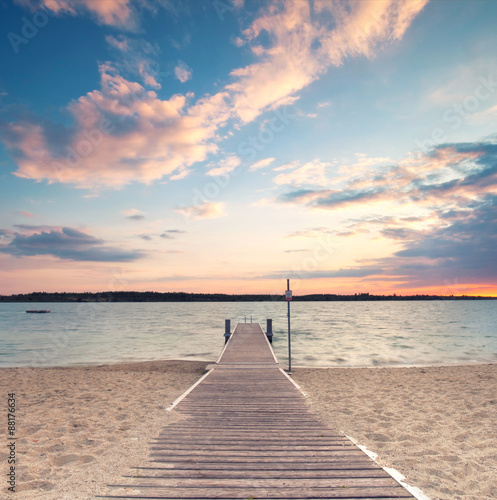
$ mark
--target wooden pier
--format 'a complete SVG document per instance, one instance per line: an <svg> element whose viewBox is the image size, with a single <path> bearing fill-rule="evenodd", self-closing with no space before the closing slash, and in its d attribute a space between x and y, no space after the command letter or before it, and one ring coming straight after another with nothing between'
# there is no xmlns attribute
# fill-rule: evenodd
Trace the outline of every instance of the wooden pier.
<svg viewBox="0 0 497 500"><path fill-rule="evenodd" d="M259 324L237 324L218 361L196 387L179 402L173 410L182 414L183 418L165 428L151 446L150 462L130 471L121 484L113 485L113 494L99 498L174 499L208 500L219 499L284 499L288 500L319 499L405 499L414 497L346 437L326 427L309 410L303 395L279 366L267 338Z"/></svg>

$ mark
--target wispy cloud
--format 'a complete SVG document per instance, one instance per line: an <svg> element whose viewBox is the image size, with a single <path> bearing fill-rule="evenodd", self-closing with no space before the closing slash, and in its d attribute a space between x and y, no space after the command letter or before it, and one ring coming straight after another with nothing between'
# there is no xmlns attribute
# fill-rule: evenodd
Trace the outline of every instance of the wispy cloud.
<svg viewBox="0 0 497 500"><path fill-rule="evenodd" d="M328 234L333 232L329 228L325 227L316 227L307 229L296 231L284 237L289 238L297 237L304 238L314 238L322 236L324 234Z"/></svg>
<svg viewBox="0 0 497 500"><path fill-rule="evenodd" d="M311 185L327 185L329 182L329 169L332 165L332 163L323 162L319 160L313 160L302 165L287 173L280 174L274 178L274 182L278 185L292 185L296 186Z"/></svg>
<svg viewBox="0 0 497 500"><path fill-rule="evenodd" d="M51 255L60 259L76 261L107 262L127 262L137 260L145 255L142 251L138 250L127 251L117 247L107 246L106 242L82 231L67 227L49 229L48 231L40 230L28 234L16 232L10 235L11 239L7 244L0 245L0 252L18 257L26 257L42 255Z"/></svg>
<svg viewBox="0 0 497 500"><path fill-rule="evenodd" d="M180 60L174 70L174 73L177 79L182 83L184 83L191 79L192 75L192 71L190 67L184 62Z"/></svg>
<svg viewBox="0 0 497 500"><path fill-rule="evenodd" d="M428 153L405 159L390 167L383 172L374 169L366 176L359 178L353 177L340 189L325 188L321 189L301 189L286 192L280 196L280 201L306 205L314 208L333 209L347 205L356 205L378 201L389 201L399 203L414 202L421 206L459 206L494 192L497 178L496 162L497 156L497 144L489 142L446 144L438 146Z"/></svg>
<svg viewBox="0 0 497 500"><path fill-rule="evenodd" d="M161 238L168 239L175 239L178 234L182 234L187 232L183 230L179 230L175 229L176 230L166 230L162 233L160 235Z"/></svg>
<svg viewBox="0 0 497 500"><path fill-rule="evenodd" d="M143 85L157 90L161 88L160 78L159 74L160 66L154 62L154 58L158 56L160 48L143 39L139 38L132 38L123 34L118 35L108 35L104 38L116 54L115 62L113 63L113 67L120 72L121 75L140 79Z"/></svg>
<svg viewBox="0 0 497 500"><path fill-rule="evenodd" d="M105 24L128 29L136 29L136 14L134 10L132 0L32 0L14 0L17 4L35 10L42 7L58 15L64 14L73 16L89 14L95 18L99 24ZM146 1L141 5L147 5Z"/></svg>
<svg viewBox="0 0 497 500"><path fill-rule="evenodd" d="M371 261L370 266L379 266L383 268L385 277L392 276L401 278L397 288L407 288L433 286L455 288L454 294L462 293L458 285L470 284L485 283L494 285L497 279L497 269L495 265L495 249L497 245L497 195L487 195L478 207L459 213L457 217L449 217L449 224L438 224L424 230L411 230L399 228L387 236L403 241L403 248L390 257Z"/></svg>
<svg viewBox="0 0 497 500"><path fill-rule="evenodd" d="M26 211L19 211L18 214L28 218L34 218L38 217L38 216L30 212Z"/></svg>
<svg viewBox="0 0 497 500"><path fill-rule="evenodd" d="M217 218L226 215L224 211L224 204L220 202L206 202L198 205L194 205L185 207L177 207L176 211L194 220L201 219Z"/></svg>
<svg viewBox="0 0 497 500"><path fill-rule="evenodd" d="M332 65L339 66L348 57L364 56L373 57L381 46L401 39L411 22L429 0L408 0L373 2L356 2L352 1L332 2L325 0L312 3L306 1L274 2L264 8L263 13L246 29L237 44L249 44L253 52L261 60L251 65L234 70L231 74L235 81L227 87L233 94L234 109L243 122L250 122L263 111L288 102L299 91L314 81ZM263 45L262 38L268 36L272 43L269 47Z"/></svg>
<svg viewBox="0 0 497 500"><path fill-rule="evenodd" d="M219 130L231 120L235 126L252 121L262 113L294 102L300 97L296 94L324 74L330 66L339 66L346 58L361 56L373 57L384 45L400 39L412 21L429 0L400 0L376 2L316 2L296 1L265 4L253 22L243 32L238 44L250 45L256 62L231 71L232 81L216 94L204 96L193 103L193 94L178 95L162 100L155 92L144 87L160 88L150 57L132 57L126 70L126 61L114 64L104 63L100 66L101 82L100 89L91 91L68 105L66 111L73 117L74 125L65 127L39 119L17 119L3 123L2 138L18 166L16 176L41 181L71 183L81 188L113 187L119 188L132 181L148 183L167 176L173 179L183 178L191 166L218 152ZM59 14L78 15L89 11L101 23L130 28L137 18L135 10L138 6L153 9L153 4L145 0L135 3L130 0L103 1L83 0L41 0L44 6ZM107 36L108 43L121 52L135 53L130 39L119 35ZM185 64L176 66L176 76L185 83L191 76L191 71ZM123 76L125 70L138 75L144 85ZM33 0L17 0L24 5L36 5Z"/></svg>
<svg viewBox="0 0 497 500"><path fill-rule="evenodd" d="M206 175L213 176L219 176L227 174L233 172L241 163L240 158L235 155L230 155L218 161L215 167L209 169L206 173Z"/></svg>
<svg viewBox="0 0 497 500"><path fill-rule="evenodd" d="M145 217L144 213L137 209L132 208L134 209L126 209L121 211L122 214L128 219L129 219L137 221L145 219Z"/></svg>
<svg viewBox="0 0 497 500"><path fill-rule="evenodd" d="M276 158L270 157L258 161L250 166L249 169L251 171L255 171L264 168L268 166L272 163L273 163L275 159Z"/></svg>

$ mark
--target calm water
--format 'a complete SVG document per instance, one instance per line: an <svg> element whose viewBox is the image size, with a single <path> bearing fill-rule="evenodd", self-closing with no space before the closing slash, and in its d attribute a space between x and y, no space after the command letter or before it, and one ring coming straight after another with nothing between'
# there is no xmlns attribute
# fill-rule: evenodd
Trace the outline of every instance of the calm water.
<svg viewBox="0 0 497 500"><path fill-rule="evenodd" d="M230 318L233 325L244 320L265 323L266 318L273 318L274 336L273 346L281 364L287 361L287 309L285 303L260 302L252 303L52 303L37 304L0 303L0 366L62 366L113 362L169 359L216 360L223 346L224 318ZM497 362L497 301L443 301L429 302L295 302L291 304L292 324L292 365L323 366L426 365L460 363ZM26 309L51 309L51 314L25 314Z"/></svg>

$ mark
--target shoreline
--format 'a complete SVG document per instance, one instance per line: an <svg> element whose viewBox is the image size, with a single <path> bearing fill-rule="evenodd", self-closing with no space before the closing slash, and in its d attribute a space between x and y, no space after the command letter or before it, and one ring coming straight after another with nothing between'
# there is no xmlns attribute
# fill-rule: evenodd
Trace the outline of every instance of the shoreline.
<svg viewBox="0 0 497 500"><path fill-rule="evenodd" d="M419 488L433 500L485 500L497 497L494 479L497 475L497 362L467 365L345 367L293 367L292 379L305 391L311 410L328 426L345 434L378 455L380 465L396 469L405 476L408 484ZM117 484L130 469L147 462L149 454L149 443L165 426L181 417L173 411L164 411L203 375L208 362L187 360L122 363L67 367L0 368L0 381L6 393L13 391L16 395L17 456L16 473L17 490L26 499L86 499L104 491L107 484ZM7 453L1 450L2 473L7 473Z"/></svg>
<svg viewBox="0 0 497 500"><path fill-rule="evenodd" d="M99 362L68 365L46 365L42 366L38 365L18 366L0 366L0 372L3 370L12 370L45 369L94 368L109 367L143 365L151 363L205 363L206 366L210 364L215 364L219 356L217 356L215 360L176 358L155 360ZM317 370L352 370L375 369L397 369L420 368L455 367L466 367L486 365L497 365L497 361L481 360L483 361L430 364L374 365L344 366L326 366L300 365L292 363L292 369ZM288 364L279 362L281 368L286 371Z"/></svg>

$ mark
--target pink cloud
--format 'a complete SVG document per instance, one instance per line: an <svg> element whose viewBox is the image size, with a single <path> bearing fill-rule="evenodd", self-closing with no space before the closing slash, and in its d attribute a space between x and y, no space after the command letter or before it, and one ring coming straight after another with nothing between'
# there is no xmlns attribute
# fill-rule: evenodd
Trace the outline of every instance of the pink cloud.
<svg viewBox="0 0 497 500"><path fill-rule="evenodd" d="M318 78L331 65L339 66L348 57L364 56L373 57L378 49L384 44L401 39L411 22L429 0L386 0L366 2L345 1L333 2L327 0L315 1L312 8L308 2L297 0L279 4L273 3L266 7L262 15L258 17L237 41L238 46L244 43L252 44L254 54L260 57L260 61L246 67L235 69L231 73L235 81L226 88L232 93L235 112L243 123L250 122L262 112L296 99L295 94ZM263 32L268 34L272 43L269 48L263 48L258 41L258 37ZM334 27L329 26L327 13L332 15Z"/></svg>
<svg viewBox="0 0 497 500"><path fill-rule="evenodd" d="M35 10L41 6L57 14L79 15L88 13L96 17L98 23L129 28L134 27L133 10L131 6L131 0L13 0L20 5Z"/></svg>
<svg viewBox="0 0 497 500"><path fill-rule="evenodd" d="M424 208L435 210L460 209L461 206L481 201L487 196L497 194L497 173L495 169L495 143L479 143L457 144L440 146L430 153L404 159L382 171L377 169L363 170L362 176L349 178L339 189L330 187L335 181L323 176L324 183L315 182L323 189L300 189L288 192L280 197L281 201L322 209L335 209L347 206L369 206L372 202L385 201L399 206L414 202L419 209ZM281 174L274 179L275 183L288 186L300 186L308 183L304 180L313 178L300 167L287 174ZM367 165L368 159L362 156L360 164Z"/></svg>
<svg viewBox="0 0 497 500"><path fill-rule="evenodd" d="M213 218L217 218L226 215L224 211L224 204L220 202L205 202L198 205L194 205L185 207L178 207L176 210L177 212L182 214L189 218L196 220L201 219Z"/></svg>
<svg viewBox="0 0 497 500"><path fill-rule="evenodd" d="M264 168L268 166L273 162L274 162L275 158L271 157L270 157L258 161L250 166L250 171L255 171Z"/></svg>
<svg viewBox="0 0 497 500"><path fill-rule="evenodd" d="M292 185L296 186L309 185L319 185L324 186L329 183L329 178L328 174L329 168L332 164L326 162L322 162L318 160L314 160L296 168L290 172L277 175L274 179L274 182L279 185Z"/></svg>
<svg viewBox="0 0 497 500"><path fill-rule="evenodd" d="M298 99L297 93L324 73L330 65L340 65L346 57L361 55L372 57L379 46L400 38L427 0L386 0L375 2L318 2L311 3L298 0L265 5L262 12L244 32L240 42L258 47L255 53L256 63L232 71L233 82L216 94L204 97L191 104L193 94L175 95L165 100L159 99L154 91L148 90L139 83L125 79L115 67L108 64L100 65L101 87L68 104L67 108L74 119L74 126L65 132L66 140L47 133L47 123L21 122L8 124L5 141L18 165L17 176L40 181L71 183L81 188L95 188L101 186L117 188L134 181L149 183L167 176L172 179L184 178L191 166L218 151L219 129L234 118L244 123L252 121L263 112L293 103ZM98 0L42 0L44 6L58 13L78 14L91 11L102 23L123 26L133 22L133 2L129 0L102 1ZM133 58L133 68L147 87L156 89L160 86L149 60ZM130 51L129 41L123 37L108 37L107 42L121 51ZM190 78L189 68L184 68L176 73L181 82ZM263 32L268 34L270 44L266 49L257 40ZM333 27L328 22L329 16L319 15L330 10L334 20ZM24 6L34 6L33 0L16 0ZM148 6L146 0L139 5Z"/></svg>
<svg viewBox="0 0 497 500"><path fill-rule="evenodd" d="M211 169L206 172L206 175L212 176L216 176L225 175L234 171L241 163L241 159L234 155L232 155L223 159L216 163L216 167Z"/></svg>
<svg viewBox="0 0 497 500"><path fill-rule="evenodd" d="M59 144L51 144L42 125L24 122L9 125L5 141L7 146L17 151L18 171L14 174L23 178L56 182L72 183L79 187L90 188L101 186L118 187L135 180L148 183L168 175L180 175L192 164L205 160L208 155L218 149L212 139L217 129L227 118L227 107L223 108L223 95L219 94L199 100L194 106L186 109L188 96L174 95L168 100L159 100L154 91L148 91L136 82L131 82L118 75L109 65L101 65L101 89L93 91L71 103L68 108L75 121L70 141Z"/></svg>
<svg viewBox="0 0 497 500"><path fill-rule="evenodd" d="M190 79L192 75L192 71L190 67L185 63L183 61L179 61L177 66L175 68L174 72L176 77L181 83L185 83L186 82Z"/></svg>

